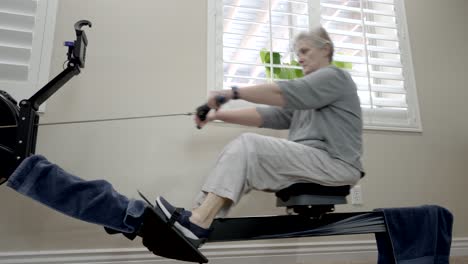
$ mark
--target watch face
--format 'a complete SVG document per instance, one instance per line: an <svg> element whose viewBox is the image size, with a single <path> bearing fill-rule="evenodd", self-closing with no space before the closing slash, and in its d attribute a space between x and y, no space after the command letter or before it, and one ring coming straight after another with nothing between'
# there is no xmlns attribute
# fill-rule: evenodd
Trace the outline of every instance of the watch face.
<svg viewBox="0 0 468 264"><path fill-rule="evenodd" d="M233 86L231 87L233 94L233 99L239 99L239 95L238 88L237 86Z"/></svg>

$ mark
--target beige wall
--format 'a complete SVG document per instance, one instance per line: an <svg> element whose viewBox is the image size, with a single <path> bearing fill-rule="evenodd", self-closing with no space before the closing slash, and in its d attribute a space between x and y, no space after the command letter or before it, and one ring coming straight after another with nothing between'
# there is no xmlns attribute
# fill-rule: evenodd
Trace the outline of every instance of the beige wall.
<svg viewBox="0 0 468 264"><path fill-rule="evenodd" d="M62 41L74 38L73 23L80 19L90 19L94 25L87 33L90 40L87 64L82 74L71 81L47 102L47 110L41 121L48 122L186 112L191 111L204 100L206 92L206 1L100 0L60 0L53 57L52 75L60 72L66 50L61 45ZM466 66L468 55L466 50L468 17L468 0L410 0L405 2L424 132L420 133L405 133L366 131L364 163L369 175L362 181L365 205L361 207L343 206L339 210L367 210L379 207L392 207L437 204L447 207L455 214L454 237L468 237L468 215L465 204L468 166L468 109L463 105L468 97ZM222 125L211 126L201 131L195 129L190 117L168 118L89 124L41 127L38 142L38 151L71 172L87 179L108 179L122 193L135 198L137 188L150 196L164 195L179 205L188 207L221 148L244 130L274 135L269 131ZM3 210L0 219L0 251L77 249L127 247L141 247L140 243L132 243L120 238L106 236L100 227L68 218L17 194L2 185L0 195ZM274 195L256 193L246 197L234 211L233 215L271 214L283 212L274 207ZM359 236L351 239L372 239L372 236ZM324 240L345 238L335 237Z"/></svg>

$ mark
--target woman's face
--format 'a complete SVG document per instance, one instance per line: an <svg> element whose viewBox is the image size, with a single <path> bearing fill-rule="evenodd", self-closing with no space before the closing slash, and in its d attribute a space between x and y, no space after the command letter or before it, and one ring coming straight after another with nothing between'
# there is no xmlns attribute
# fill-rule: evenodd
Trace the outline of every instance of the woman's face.
<svg viewBox="0 0 468 264"><path fill-rule="evenodd" d="M299 64L302 66L304 74L306 75L315 71L322 67L329 65L328 56L328 52L326 48L318 48L314 46L311 40L302 39L304 40L299 40L296 44L296 52L299 60Z"/></svg>

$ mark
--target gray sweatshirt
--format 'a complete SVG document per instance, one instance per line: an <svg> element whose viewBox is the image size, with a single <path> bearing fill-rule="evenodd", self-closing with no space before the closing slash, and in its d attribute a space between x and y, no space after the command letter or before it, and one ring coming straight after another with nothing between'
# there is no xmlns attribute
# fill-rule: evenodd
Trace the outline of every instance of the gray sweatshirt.
<svg viewBox="0 0 468 264"><path fill-rule="evenodd" d="M361 161L362 149L362 116L359 98L357 94L357 88L349 73L334 66L329 66L316 71L298 79L287 81L282 81L277 83L282 91L286 103L284 107L256 107L263 120L261 127L276 129L289 129L288 139L295 142L327 151L333 157L343 161L363 172Z"/></svg>

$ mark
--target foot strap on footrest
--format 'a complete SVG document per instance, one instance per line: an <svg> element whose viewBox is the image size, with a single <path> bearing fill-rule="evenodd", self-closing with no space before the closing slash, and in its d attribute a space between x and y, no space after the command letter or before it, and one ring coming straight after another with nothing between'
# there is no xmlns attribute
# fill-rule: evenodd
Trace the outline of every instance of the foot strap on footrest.
<svg viewBox="0 0 468 264"><path fill-rule="evenodd" d="M182 208L176 208L176 209L171 216L171 217L168 222L169 225L172 226L173 226L176 221L181 215L181 213L182 213L184 209Z"/></svg>

